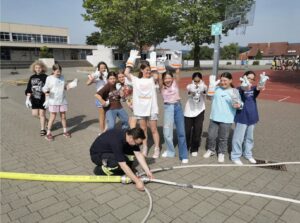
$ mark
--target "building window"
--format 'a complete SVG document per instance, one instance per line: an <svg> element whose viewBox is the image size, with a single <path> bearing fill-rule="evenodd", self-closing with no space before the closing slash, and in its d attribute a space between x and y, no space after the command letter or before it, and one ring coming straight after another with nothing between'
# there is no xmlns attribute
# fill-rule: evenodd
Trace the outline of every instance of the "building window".
<svg viewBox="0 0 300 223"><path fill-rule="evenodd" d="M117 60L123 61L123 54L121 53L114 53L114 60L118 61Z"/></svg>
<svg viewBox="0 0 300 223"><path fill-rule="evenodd" d="M2 32L0 33L1 37L1 41L10 41L10 36L8 32Z"/></svg>
<svg viewBox="0 0 300 223"><path fill-rule="evenodd" d="M166 54L166 56L167 60L171 60L171 54Z"/></svg>
<svg viewBox="0 0 300 223"><path fill-rule="evenodd" d="M12 37L13 41L20 42L30 42L39 43L41 42L41 38L39 34L34 34L18 33L12 33Z"/></svg>
<svg viewBox="0 0 300 223"><path fill-rule="evenodd" d="M63 44L67 44L67 37L65 36L57 36L47 35L43 35L43 42L46 43L50 43Z"/></svg>

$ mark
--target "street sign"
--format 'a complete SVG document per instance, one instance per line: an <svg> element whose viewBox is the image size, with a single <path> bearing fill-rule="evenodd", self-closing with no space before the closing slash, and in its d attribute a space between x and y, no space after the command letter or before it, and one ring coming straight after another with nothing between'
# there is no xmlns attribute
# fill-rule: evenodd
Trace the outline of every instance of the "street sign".
<svg viewBox="0 0 300 223"><path fill-rule="evenodd" d="M212 24L211 31L211 35L215 36L217 35L221 35L222 33L222 23L220 22L218 23Z"/></svg>

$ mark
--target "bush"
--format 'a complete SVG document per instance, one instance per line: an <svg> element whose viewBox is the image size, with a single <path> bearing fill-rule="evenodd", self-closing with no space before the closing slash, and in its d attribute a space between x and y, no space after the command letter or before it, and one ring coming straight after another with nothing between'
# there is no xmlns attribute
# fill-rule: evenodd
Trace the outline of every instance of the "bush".
<svg viewBox="0 0 300 223"><path fill-rule="evenodd" d="M254 60L252 65L259 65L259 61L256 60L255 62Z"/></svg>
<svg viewBox="0 0 300 223"><path fill-rule="evenodd" d="M44 46L40 48L40 58L53 58L53 56L48 47Z"/></svg>
<svg viewBox="0 0 300 223"><path fill-rule="evenodd" d="M231 62L227 62L226 65L232 65L232 63Z"/></svg>

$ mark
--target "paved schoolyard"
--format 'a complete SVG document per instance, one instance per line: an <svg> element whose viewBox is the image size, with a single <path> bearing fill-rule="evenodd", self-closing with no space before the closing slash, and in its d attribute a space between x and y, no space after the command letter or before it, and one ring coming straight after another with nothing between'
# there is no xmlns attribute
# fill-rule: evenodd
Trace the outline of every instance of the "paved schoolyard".
<svg viewBox="0 0 300 223"><path fill-rule="evenodd" d="M79 81L79 86L66 94L69 102L68 123L72 135L72 139L66 139L61 135L62 129L58 119L54 129L55 141L49 143L44 138L39 136L39 125L37 120L32 117L30 110L25 107L24 85L18 86L12 85L8 80L28 78L30 73L25 70L19 70L20 74L10 75L8 70L1 70L1 171L59 174L91 175L94 166L89 157L89 147L98 134L97 112L93 103L94 87L85 86L85 74L76 72L77 68L67 68L62 71L68 80L78 77ZM149 203L146 193L138 192L133 185L90 183L69 183L5 180L1 180L1 222L102 222L140 222L147 213ZM300 216L300 205L249 196L192 189L149 183L147 186L153 198L153 210L148 222L262 222L299 222ZM222 168L218 167L210 168L190 168L157 173L155 178L193 184L250 191L286 197L300 200L300 166L288 166L286 171L280 171L261 168L236 167ZM255 130L255 146L254 153L256 158L264 160L279 161L300 161L300 140L299 136L300 122L299 116L300 104L263 100L258 100L260 115L260 121ZM178 158L166 159L160 158L155 161L149 159L150 167L171 166L181 165ZM205 118L204 129L200 151L201 156L204 152L209 116L210 104L208 100ZM190 164L218 163L215 156L206 161L200 156L190 158ZM161 110L159 125L161 135L163 115ZM182 90L181 94L184 102L186 97ZM228 158L226 153L226 163L231 163ZM159 100L161 106L161 96Z"/></svg>

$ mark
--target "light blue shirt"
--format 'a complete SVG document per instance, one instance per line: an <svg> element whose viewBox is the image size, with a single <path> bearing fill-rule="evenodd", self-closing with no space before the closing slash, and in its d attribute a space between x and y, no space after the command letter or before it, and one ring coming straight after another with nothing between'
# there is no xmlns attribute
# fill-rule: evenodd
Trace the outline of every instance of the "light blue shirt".
<svg viewBox="0 0 300 223"><path fill-rule="evenodd" d="M232 99L231 95L232 93L232 89L224 89L220 87L216 87L215 93L212 99L212 106L211 110L210 119L217 122L228 123L234 123L234 118L236 113L236 109L232 107Z"/></svg>

